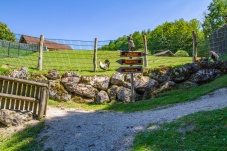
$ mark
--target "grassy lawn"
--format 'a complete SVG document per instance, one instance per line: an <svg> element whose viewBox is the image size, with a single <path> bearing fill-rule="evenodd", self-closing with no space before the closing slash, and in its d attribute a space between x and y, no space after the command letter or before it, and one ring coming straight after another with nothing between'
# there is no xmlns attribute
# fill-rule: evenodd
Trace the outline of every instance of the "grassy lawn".
<svg viewBox="0 0 227 151"><path fill-rule="evenodd" d="M29 127L24 130L25 131L19 132L15 134L11 137L0 137L0 150L3 151L39 151L41 150L40 145L42 144L38 144L35 139L36 139L38 135L41 131L45 123L41 122L37 124L39 125L33 126L27 126Z"/></svg>
<svg viewBox="0 0 227 151"><path fill-rule="evenodd" d="M28 52L21 50L20 54L24 53L18 58L18 50L10 50L10 57L8 57L8 53L6 49L0 49L0 65L7 64L13 68L19 68L23 66L28 67L30 72L34 72L45 73L51 69L57 69L61 73L68 71L73 71L83 75L111 75L116 72L115 70L122 66L115 61L124 58L120 56L120 51L98 51L97 56L97 61L101 61L104 62L108 58L110 62L110 68L106 71L101 70L97 62L97 72L93 72L93 58L94 52L89 50L79 51L66 50L62 51L43 51L43 71L41 72L36 70L38 66L38 60L39 52ZM185 64L186 63L191 63L192 61L191 57L160 57L148 55L148 68L154 68L160 65L176 66Z"/></svg>
<svg viewBox="0 0 227 151"><path fill-rule="evenodd" d="M159 129L149 132L145 132L137 136L134 141L134 146L133 151L158 151L162 150L165 151L179 151L183 150L198 151L216 151L218 150L223 151L227 150L227 131L226 133L227 125L227 108L223 108L225 109L210 111L205 111L189 115L181 118L173 122L160 125Z"/></svg>
<svg viewBox="0 0 227 151"><path fill-rule="evenodd" d="M226 145L227 135L226 130L227 122L227 109L205 112L201 112L187 116L173 122L161 125L160 129L150 132L142 133L135 138L134 145L134 150L142 150L140 151L149 150L227 150ZM203 95L223 87L227 87L227 75L224 75L207 84L197 87L174 90L160 94L159 97L151 99L127 104L125 103L116 103L101 105L93 105L79 104L67 102L58 102L51 100L49 101L49 105L54 106L72 108L81 108L89 110L101 110L99 109L117 111L130 112L144 110L154 109L161 106L166 106L181 102L193 100ZM35 140L38 134L43 129L43 122L39 122L41 123L34 127L28 127L25 131L17 133L11 137L0 138L0 150L13 151L21 150L25 151L40 150L41 143ZM149 56L149 66L154 67L162 64L169 65L168 62L172 65L181 65L191 61L191 58L180 58L178 64L174 64L178 61L172 61L179 58L158 57ZM4 64L6 63L1 60L0 64ZM221 58L227 60L227 56ZM6 59L12 59L11 57ZM80 73L86 73L85 71Z"/></svg>

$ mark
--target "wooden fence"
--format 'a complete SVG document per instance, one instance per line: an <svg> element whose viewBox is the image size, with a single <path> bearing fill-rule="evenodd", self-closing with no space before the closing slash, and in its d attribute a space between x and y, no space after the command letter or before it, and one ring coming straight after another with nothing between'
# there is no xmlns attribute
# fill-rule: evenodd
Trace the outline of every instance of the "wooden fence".
<svg viewBox="0 0 227 151"><path fill-rule="evenodd" d="M38 117L38 119L39 119L46 115L46 111L47 103L49 96L49 85L45 83L39 83L37 82L14 78L3 76L0 75L0 109L20 110L22 111L26 110L27 111L32 111L34 115Z"/></svg>

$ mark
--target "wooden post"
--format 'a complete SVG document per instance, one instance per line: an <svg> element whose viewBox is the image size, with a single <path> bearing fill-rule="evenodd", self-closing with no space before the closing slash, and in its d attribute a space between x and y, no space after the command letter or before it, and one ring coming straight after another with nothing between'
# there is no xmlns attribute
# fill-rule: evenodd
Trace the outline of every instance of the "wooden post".
<svg viewBox="0 0 227 151"><path fill-rule="evenodd" d="M197 41L195 31L192 31L193 47L193 52L192 57L192 61L194 64L196 57L197 59Z"/></svg>
<svg viewBox="0 0 227 151"><path fill-rule="evenodd" d="M43 47L44 37L42 34L40 37L39 49L39 53L38 64L38 70L42 71L40 70L42 70L42 66L43 54Z"/></svg>
<svg viewBox="0 0 227 151"><path fill-rule="evenodd" d="M144 57L144 66L147 67L148 67L148 63L147 56L148 55L147 44L146 35L143 35L144 49L145 56Z"/></svg>
<svg viewBox="0 0 227 151"><path fill-rule="evenodd" d="M9 41L8 50L8 57L10 57L10 43Z"/></svg>
<svg viewBox="0 0 227 151"><path fill-rule="evenodd" d="M93 67L94 65L93 71L96 72L97 70L97 50L98 40L99 39L95 38L94 46L94 50L93 63Z"/></svg>
<svg viewBox="0 0 227 151"><path fill-rule="evenodd" d="M43 116L45 112L46 104L46 100L47 96L46 98L47 92L46 94L46 89L44 86L41 90L41 96L39 104L38 117L38 119L41 119Z"/></svg>
<svg viewBox="0 0 227 151"><path fill-rule="evenodd" d="M19 42L18 49L18 57L20 57L20 44Z"/></svg>

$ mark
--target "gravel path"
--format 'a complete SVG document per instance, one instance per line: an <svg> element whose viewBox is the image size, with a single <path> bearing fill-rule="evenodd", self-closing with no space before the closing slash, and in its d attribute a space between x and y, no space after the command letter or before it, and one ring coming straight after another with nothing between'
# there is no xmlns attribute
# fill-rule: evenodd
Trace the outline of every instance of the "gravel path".
<svg viewBox="0 0 227 151"><path fill-rule="evenodd" d="M53 151L76 151L74 150L83 151L107 151L111 150L122 151L129 150L132 144L134 136L138 133L147 129L148 124L160 124L166 122L170 122L176 119L186 115L200 111L207 110L219 109L227 107L227 88L223 88L218 90L193 101L184 103L177 104L172 107L167 108L158 110L142 111L131 113L110 112L100 111L93 112L89 112L73 109L66 109L62 110L57 108L48 108L47 115L45 123L45 129L40 133L39 140L46 138L44 142L44 149L51 149L51 147Z"/></svg>

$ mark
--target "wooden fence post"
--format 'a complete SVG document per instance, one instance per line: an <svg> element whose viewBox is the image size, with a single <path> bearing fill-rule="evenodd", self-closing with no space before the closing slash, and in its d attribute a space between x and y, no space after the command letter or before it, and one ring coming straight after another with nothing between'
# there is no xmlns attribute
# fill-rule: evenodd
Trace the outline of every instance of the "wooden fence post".
<svg viewBox="0 0 227 151"><path fill-rule="evenodd" d="M192 61L194 64L196 57L197 59L197 41L195 31L192 31L193 44L193 48Z"/></svg>
<svg viewBox="0 0 227 151"><path fill-rule="evenodd" d="M10 57L10 43L9 41L8 50L8 57Z"/></svg>
<svg viewBox="0 0 227 151"><path fill-rule="evenodd" d="M38 64L38 70L42 71L40 70L42 70L42 66L43 54L43 47L44 37L42 34L40 37L39 49L39 53Z"/></svg>
<svg viewBox="0 0 227 151"><path fill-rule="evenodd" d="M93 71L96 72L97 70L97 50L98 40L99 39L95 38L94 46L94 50L93 63L94 66Z"/></svg>
<svg viewBox="0 0 227 151"><path fill-rule="evenodd" d="M47 95L46 91L47 93L46 89L48 88L43 87L41 90L41 99L39 103L38 120L39 119L43 118L43 114L44 115L47 101L46 99L47 99L46 95Z"/></svg>
<svg viewBox="0 0 227 151"><path fill-rule="evenodd" d="M144 49L145 56L144 57L144 66L147 67L148 67L148 62L147 57L148 53L147 46L147 42L146 35L143 35Z"/></svg>

